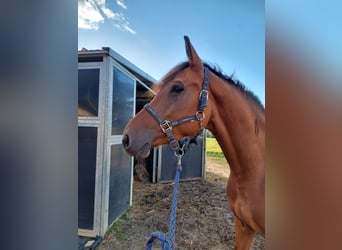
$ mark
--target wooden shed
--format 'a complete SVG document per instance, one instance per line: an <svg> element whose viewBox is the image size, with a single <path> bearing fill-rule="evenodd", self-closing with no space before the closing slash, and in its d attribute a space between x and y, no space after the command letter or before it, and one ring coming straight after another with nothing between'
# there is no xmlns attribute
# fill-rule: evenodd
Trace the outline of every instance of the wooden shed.
<svg viewBox="0 0 342 250"><path fill-rule="evenodd" d="M125 212L132 203L134 159L126 154L121 144L123 130L128 121L148 102L153 98L154 94L150 87L156 80L110 48L103 48L99 50L83 50L78 52L78 221L79 235L93 236L98 235L103 236L110 225ZM145 162L151 170L151 181L169 181L173 179L174 173L173 155L167 145L153 149L149 158ZM184 161L182 179L204 178L205 147L203 138L193 151L186 155Z"/></svg>

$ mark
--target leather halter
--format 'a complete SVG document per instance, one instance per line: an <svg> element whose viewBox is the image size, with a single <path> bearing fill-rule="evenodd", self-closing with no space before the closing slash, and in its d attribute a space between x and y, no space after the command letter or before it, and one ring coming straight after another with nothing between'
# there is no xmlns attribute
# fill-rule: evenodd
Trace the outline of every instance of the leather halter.
<svg viewBox="0 0 342 250"><path fill-rule="evenodd" d="M199 106L197 111L194 115L185 117L175 121L171 121L163 119L152 107L148 102L144 107L152 116L159 124L161 130L165 133L169 140L171 149L176 153L174 154L183 155L184 153L184 147L192 140L202 133L203 129L202 122L205 118L204 108L208 106L208 99L209 91L208 93L209 81L209 69L204 65L204 77L201 91L199 97ZM173 135L172 132L173 127L178 126L184 123L191 122L200 121L200 127L197 134L191 140L188 136L179 141L176 140Z"/></svg>

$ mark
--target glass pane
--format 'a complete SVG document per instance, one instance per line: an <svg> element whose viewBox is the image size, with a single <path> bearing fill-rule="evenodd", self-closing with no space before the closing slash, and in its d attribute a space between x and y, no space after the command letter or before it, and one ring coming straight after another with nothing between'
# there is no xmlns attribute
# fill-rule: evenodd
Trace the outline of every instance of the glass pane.
<svg viewBox="0 0 342 250"><path fill-rule="evenodd" d="M110 173L110 184L109 201L109 205L108 224L110 224L124 212L129 206L130 197L131 191L131 158L124 151L122 145L112 145L111 148Z"/></svg>
<svg viewBox="0 0 342 250"><path fill-rule="evenodd" d="M118 135L122 134L123 130L125 127L128 121L132 118L134 109L134 81L118 69L114 67L113 74L113 86L112 121L112 135Z"/></svg>
<svg viewBox="0 0 342 250"><path fill-rule="evenodd" d="M93 229L94 205L95 184L96 162L97 138L97 128L93 127L79 127L78 130L78 227L82 229Z"/></svg>
<svg viewBox="0 0 342 250"><path fill-rule="evenodd" d="M79 69L78 72L78 116L98 116L98 111L99 89L99 69Z"/></svg>

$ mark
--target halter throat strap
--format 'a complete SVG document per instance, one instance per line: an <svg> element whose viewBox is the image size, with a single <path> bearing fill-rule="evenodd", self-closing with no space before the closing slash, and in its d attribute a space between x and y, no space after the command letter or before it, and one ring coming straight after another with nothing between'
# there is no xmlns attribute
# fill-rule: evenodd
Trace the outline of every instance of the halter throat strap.
<svg viewBox="0 0 342 250"><path fill-rule="evenodd" d="M209 91L208 93L209 81L209 69L204 65L204 77L202 85L202 89L199 96L199 104L198 111L194 115L185 117L175 121L171 121L163 119L152 107L149 103L144 106L144 110L145 108L159 124L161 130L165 133L169 140L171 149L176 153L174 154L183 155L184 153L184 147L187 143L184 142L186 141L188 142L194 139L184 138L180 141L177 141L174 137L172 133L173 127L181 125L181 124L196 121L200 121L200 127L198 131L197 135L194 136L195 138L203 132L202 122L205 118L204 108L208 106L208 99Z"/></svg>

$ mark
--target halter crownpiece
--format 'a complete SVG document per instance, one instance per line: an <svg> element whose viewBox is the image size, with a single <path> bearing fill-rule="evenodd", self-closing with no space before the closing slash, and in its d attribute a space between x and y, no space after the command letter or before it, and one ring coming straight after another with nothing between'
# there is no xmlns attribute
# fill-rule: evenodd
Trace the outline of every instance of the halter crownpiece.
<svg viewBox="0 0 342 250"><path fill-rule="evenodd" d="M198 111L194 115L185 117L175 121L169 121L162 118L152 107L148 102L144 107L152 116L159 124L161 130L165 133L169 140L171 149L175 152L176 155L184 155L184 150L190 143L192 141L203 132L202 122L205 118L204 108L208 106L208 99L209 91L208 93L209 79L209 69L204 66L204 77L201 91L199 97L199 104ZM197 135L191 138L187 137L184 138L179 141L176 140L173 135L172 132L173 127L189 122L193 122L194 121L199 121L200 125Z"/></svg>

